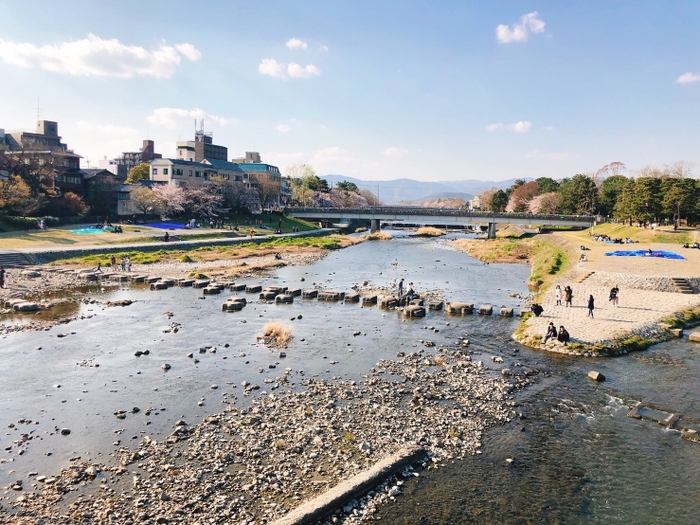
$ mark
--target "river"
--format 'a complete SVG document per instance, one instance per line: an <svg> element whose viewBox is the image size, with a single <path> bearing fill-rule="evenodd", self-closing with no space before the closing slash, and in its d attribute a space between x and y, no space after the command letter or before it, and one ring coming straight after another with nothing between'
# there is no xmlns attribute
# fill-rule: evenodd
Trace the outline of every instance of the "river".
<svg viewBox="0 0 700 525"><path fill-rule="evenodd" d="M95 317L57 326L45 332L17 332L0 340L0 416L1 434L0 477L4 486L32 471L51 476L77 457L106 463L117 442L128 445L148 435L157 439L169 433L176 419L195 421L221 409L224 396L242 406L250 400L235 385L276 377L284 367L305 371L306 376L357 378L381 359L395 359L398 351L413 349L421 338L449 345L466 332L473 350L491 365L490 356L503 356L505 367L517 362L540 371L536 384L517 393L518 410L524 417L486 433L482 454L427 472L404 486L404 495L379 512L386 523L663 523L695 523L700 495L700 444L682 441L679 434L656 424L626 417L637 401L700 420L700 390L695 386L700 368L696 347L684 340L661 344L643 353L612 359L578 359L544 355L510 341L518 319L479 316L455 317L431 311L425 319L405 320L395 312L357 305L297 299L291 306L251 302L242 312L224 313L219 306L226 295L202 297L201 290L172 288L158 292L138 287L94 288L88 296L100 302L80 304L81 313ZM285 267L271 277L246 282L346 290L365 281L381 287L402 277L418 291L441 290L445 299L517 308L522 303L514 294L526 295L527 266L482 263L449 248L445 239L417 239L397 233L390 242L367 242L333 253L311 266ZM278 319L294 327L294 338L284 358L256 341L265 323ZM603 372L608 379L600 385L585 378L590 368ZM105 308L102 302L125 298L136 301L128 307ZM125 419L116 419L114 412L127 411ZM133 352L148 349L150 354L136 357ZM60 428L72 429L69 436L60 435ZM6 505L13 495L7 493L1 502ZM166 363L172 366L166 373L160 366Z"/></svg>

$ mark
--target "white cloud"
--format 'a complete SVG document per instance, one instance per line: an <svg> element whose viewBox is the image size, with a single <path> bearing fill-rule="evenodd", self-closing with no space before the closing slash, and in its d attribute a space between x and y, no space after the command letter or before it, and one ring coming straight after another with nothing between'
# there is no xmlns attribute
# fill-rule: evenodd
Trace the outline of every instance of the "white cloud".
<svg viewBox="0 0 700 525"><path fill-rule="evenodd" d="M529 121L519 121L518 123L512 124L494 123L486 126L486 130L490 132L496 131L501 129L517 133L524 133L528 131L531 127L532 123Z"/></svg>
<svg viewBox="0 0 700 525"><path fill-rule="evenodd" d="M235 119L229 119L208 113L198 108L190 110L175 108L158 108L153 111L152 115L147 117L148 122L155 125L159 125L169 127L176 127L181 120L186 119L199 119L210 120L216 122L221 126L235 123Z"/></svg>
<svg viewBox="0 0 700 525"><path fill-rule="evenodd" d="M676 79L676 83L683 84L691 83L696 82L700 80L700 75L694 74L690 72L687 72L682 75L681 75Z"/></svg>
<svg viewBox="0 0 700 525"><path fill-rule="evenodd" d="M179 65L183 56L191 60L198 60L202 55L193 45L185 43L169 46L164 43L150 52L143 47L124 45L116 39L104 40L90 33L86 39L38 47L32 44L11 42L0 39L0 57L5 63L26 68L38 68L52 72L63 73L79 76L102 76L122 78L131 78L135 76L152 76L158 78L168 78L172 76Z"/></svg>
<svg viewBox="0 0 700 525"><path fill-rule="evenodd" d="M267 75L285 80L290 77L293 78L309 78L320 75L321 71L314 65L310 64L306 66L302 66L294 62L287 63L280 63L273 59L263 59L259 65L258 70L260 74Z"/></svg>
<svg viewBox="0 0 700 525"><path fill-rule="evenodd" d="M192 44L186 43L178 44L175 46L178 51L187 58L192 61L196 61L200 59L202 55Z"/></svg>
<svg viewBox="0 0 700 525"><path fill-rule="evenodd" d="M324 52L328 52L329 50L328 46L324 45L321 45L319 48L319 50Z"/></svg>
<svg viewBox="0 0 700 525"><path fill-rule="evenodd" d="M290 126L284 124L280 124L276 126L276 130L282 133L286 133L290 131Z"/></svg>
<svg viewBox="0 0 700 525"><path fill-rule="evenodd" d="M76 126L81 130L94 132L94 131L116 135L120 135L135 136L139 134L137 130L130 128L117 126L109 124L110 125L104 125L94 124L84 121L76 121Z"/></svg>
<svg viewBox="0 0 700 525"><path fill-rule="evenodd" d="M306 42L296 38L292 38L286 42L286 46L291 49L307 49L308 46Z"/></svg>
<svg viewBox="0 0 700 525"><path fill-rule="evenodd" d="M543 128L542 129L546 131L551 131L553 130L553 126L543 126Z"/></svg>
<svg viewBox="0 0 700 525"><path fill-rule="evenodd" d="M502 43L523 42L528 40L529 33L544 33L545 23L537 17L539 16L537 12L531 12L520 17L520 22L511 26L501 24L497 26L496 31L497 40Z"/></svg>
<svg viewBox="0 0 700 525"><path fill-rule="evenodd" d="M403 149L398 147L392 146L382 151L382 154L386 156L393 157L401 156L405 155L409 153L409 150Z"/></svg>
<svg viewBox="0 0 700 525"><path fill-rule="evenodd" d="M314 157L312 163L324 164L331 162L349 162L354 160L355 156L353 152L344 149L336 146L319 150Z"/></svg>
<svg viewBox="0 0 700 525"><path fill-rule="evenodd" d="M531 158L537 158L553 160L564 160L568 158L568 153L550 153L535 149L535 150L526 154L526 157Z"/></svg>

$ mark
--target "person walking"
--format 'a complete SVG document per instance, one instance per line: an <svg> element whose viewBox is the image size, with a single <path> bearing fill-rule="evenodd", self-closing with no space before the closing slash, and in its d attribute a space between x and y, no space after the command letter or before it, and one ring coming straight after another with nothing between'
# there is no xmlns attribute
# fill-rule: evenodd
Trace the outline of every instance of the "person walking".
<svg viewBox="0 0 700 525"><path fill-rule="evenodd" d="M568 307L572 306L572 302L573 294L572 288L568 285L567 285L564 290L565 298L565 306Z"/></svg>
<svg viewBox="0 0 700 525"><path fill-rule="evenodd" d="M556 304L557 306L561 306L562 292L560 285L557 285L555 289Z"/></svg>
<svg viewBox="0 0 700 525"><path fill-rule="evenodd" d="M615 285L610 291L609 301L612 303L612 306L616 307L618 306L619 296L619 289L617 285Z"/></svg>
<svg viewBox="0 0 700 525"><path fill-rule="evenodd" d="M589 296L587 307L588 305L588 312L587 316L594 317L593 313L594 309L594 299L593 294Z"/></svg>
<svg viewBox="0 0 700 525"><path fill-rule="evenodd" d="M98 260L98 264L96 268L95 273L103 273L101 267L101 262L99 261Z"/></svg>

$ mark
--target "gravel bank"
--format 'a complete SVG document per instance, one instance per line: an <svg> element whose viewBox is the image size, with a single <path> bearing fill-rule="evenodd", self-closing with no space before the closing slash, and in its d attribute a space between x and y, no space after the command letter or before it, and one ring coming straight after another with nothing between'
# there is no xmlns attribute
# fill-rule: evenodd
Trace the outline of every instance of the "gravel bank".
<svg viewBox="0 0 700 525"><path fill-rule="evenodd" d="M121 447L107 464L90 464L78 461L56 477L32 476L6 488L17 491L17 497L8 512L7 522L20 524L115 523L222 523L251 524L264 523L281 516L305 500L354 475L404 446L419 446L429 450L430 458L420 468L439 468L444 462L465 458L480 451L482 432L514 417L512 391L529 383L534 372L514 362L498 374L489 373L481 361L472 360L466 339L460 338L455 348L421 349L393 361L379 361L361 381L305 379L303 370L289 370L260 384L221 385L226 410L199 423L178 421L170 437L159 442L144 437L137 450ZM394 480L338 512L333 522L360 523L371 519L379 503L395 499L401 492L401 480ZM251 396L251 400L243 409L233 405L236 399ZM421 474L408 468L399 477ZM302 388L293 391L292 382L301 382ZM503 359L492 359L500 369Z"/></svg>

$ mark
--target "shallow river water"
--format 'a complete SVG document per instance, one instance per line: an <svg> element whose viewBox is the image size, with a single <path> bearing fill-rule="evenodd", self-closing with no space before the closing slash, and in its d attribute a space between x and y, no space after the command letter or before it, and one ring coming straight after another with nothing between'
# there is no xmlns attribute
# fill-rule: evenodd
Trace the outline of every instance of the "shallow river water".
<svg viewBox="0 0 700 525"><path fill-rule="evenodd" d="M47 475L55 474L75 457L108 463L116 442L127 445L148 435L156 439L170 433L176 419L193 422L222 409L222 396L234 394L242 407L249 401L239 386L243 380L264 385L264 379L278 377L286 366L310 376L356 378L382 359L395 359L397 351L413 349L421 338L448 345L467 333L473 350L496 371L516 360L540 371L536 384L516 394L522 418L486 433L482 454L425 473L404 486L404 495L379 512L386 523L696 523L700 504L700 444L682 441L678 433L652 423L626 417L637 401L700 421L700 389L696 387L700 365L699 348L683 340L661 344L645 352L616 359L576 359L542 355L510 341L518 320L479 316L455 317L432 311L425 319L404 321L396 312L357 305L297 299L293 305L262 304L253 299L242 312L223 313L220 304L230 293L202 298L201 290L172 288L161 291L124 287L93 290L88 296L102 302L126 297L136 302L127 307L106 308L100 303L80 305L81 312L95 316L40 332L14 333L0 340L0 481L4 486L32 471ZM402 277L413 282L417 291L440 290L446 299L517 308L521 302L509 294L526 294L527 266L483 264L447 247L444 238L427 240L399 236L390 242L368 242L333 253L313 265L282 268L274 277L245 282L345 290L364 281L382 287ZM266 322L280 320L294 328L294 337L284 358L256 341ZM585 375L593 368L606 374L607 382L594 385ZM503 365L492 365L490 356L503 356ZM149 349L149 355L134 357L134 351ZM125 420L114 417L119 409L127 412ZM59 435L60 428L71 428L70 436ZM14 495L9 493L0 500L5 506ZM178 323L178 332L169 331L172 323ZM166 362L172 366L166 373L161 367Z"/></svg>

